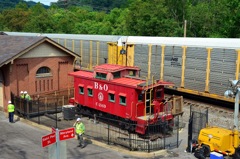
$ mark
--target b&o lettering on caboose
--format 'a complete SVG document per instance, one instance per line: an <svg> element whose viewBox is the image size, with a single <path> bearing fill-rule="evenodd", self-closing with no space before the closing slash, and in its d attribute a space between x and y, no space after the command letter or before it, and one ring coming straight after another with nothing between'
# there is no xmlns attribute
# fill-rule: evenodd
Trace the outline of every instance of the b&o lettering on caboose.
<svg viewBox="0 0 240 159"><path fill-rule="evenodd" d="M94 88L100 90L108 91L108 85L106 84L99 84L98 82L94 82Z"/></svg>

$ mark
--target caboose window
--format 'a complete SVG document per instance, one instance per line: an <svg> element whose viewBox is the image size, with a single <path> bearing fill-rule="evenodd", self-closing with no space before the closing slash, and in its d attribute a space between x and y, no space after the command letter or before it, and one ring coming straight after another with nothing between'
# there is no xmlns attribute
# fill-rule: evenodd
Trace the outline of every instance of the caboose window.
<svg viewBox="0 0 240 159"><path fill-rule="evenodd" d="M111 93L108 94L109 100L111 102L115 102L115 95Z"/></svg>
<svg viewBox="0 0 240 159"><path fill-rule="evenodd" d="M120 70L119 72L115 72L113 73L114 79L116 78L120 78Z"/></svg>
<svg viewBox="0 0 240 159"><path fill-rule="evenodd" d="M79 94L84 94L84 87L80 86L79 87Z"/></svg>
<svg viewBox="0 0 240 159"><path fill-rule="evenodd" d="M161 98L161 91L157 91L156 94L156 98Z"/></svg>
<svg viewBox="0 0 240 159"><path fill-rule="evenodd" d="M138 97L138 101L142 101L143 99L143 94L139 94Z"/></svg>
<svg viewBox="0 0 240 159"><path fill-rule="evenodd" d="M106 79L107 74L103 73L96 72L96 78L102 79Z"/></svg>
<svg viewBox="0 0 240 159"><path fill-rule="evenodd" d="M120 104L122 105L126 105L126 97L124 96L120 96Z"/></svg>
<svg viewBox="0 0 240 159"><path fill-rule="evenodd" d="M129 71L129 76L136 76L136 71L132 70Z"/></svg>
<svg viewBox="0 0 240 159"><path fill-rule="evenodd" d="M93 90L90 88L88 88L88 96L93 96Z"/></svg>

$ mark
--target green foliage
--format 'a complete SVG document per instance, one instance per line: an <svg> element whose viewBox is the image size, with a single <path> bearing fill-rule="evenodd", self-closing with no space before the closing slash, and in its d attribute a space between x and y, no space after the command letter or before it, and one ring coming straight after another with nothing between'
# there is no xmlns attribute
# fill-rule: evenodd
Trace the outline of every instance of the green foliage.
<svg viewBox="0 0 240 159"><path fill-rule="evenodd" d="M116 35L156 36L182 37L184 33L184 21L187 20L187 37L207 37L230 38L240 38L240 0L183 0L179 1L173 0L92 0L70 0L60 1L52 5L48 8L39 3L28 2L28 4L22 0L1 0L0 4L2 11L0 14L0 30L5 31L30 32L49 33L87 34Z"/></svg>
<svg viewBox="0 0 240 159"><path fill-rule="evenodd" d="M129 35L152 36L176 36L175 33L175 28L178 29L177 21L170 16L167 8L164 4L164 0L136 0L129 8L129 13L126 20L127 29L129 33Z"/></svg>

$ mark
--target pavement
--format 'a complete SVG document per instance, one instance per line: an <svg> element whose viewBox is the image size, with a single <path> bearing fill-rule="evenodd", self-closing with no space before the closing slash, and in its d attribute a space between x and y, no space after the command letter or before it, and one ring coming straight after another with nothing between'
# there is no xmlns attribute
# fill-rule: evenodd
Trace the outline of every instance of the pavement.
<svg viewBox="0 0 240 159"><path fill-rule="evenodd" d="M22 118L20 118L15 115L15 123L9 123L8 118L6 113L0 111L0 159L14 159L12 158L21 159L49 159L51 158L56 159L56 154L54 151L55 143L47 147L42 148L42 136L45 136L51 133L52 129L43 125L38 124ZM180 147L170 150L162 150L150 153L144 152L130 151L113 145L109 145L90 139L84 138L87 142L86 147L82 149L78 147L77 148L78 142L76 138L63 141L60 142L62 146L60 151L61 155L58 159L75 159L79 158L84 159L95 159L93 158L102 159L110 158L119 159L140 159L145 158L154 159L158 159L162 158L166 159L170 158L181 159L195 159L195 157L191 154L184 152L186 148L186 128L180 132Z"/></svg>
<svg viewBox="0 0 240 159"><path fill-rule="evenodd" d="M14 159L12 158L21 159L38 159L57 158L52 156L56 155L51 153L55 151L51 151L55 145L55 143L47 147L42 148L42 136L45 136L51 133L51 128L20 118L15 115L15 123L9 123L8 118L6 113L0 111L0 159ZM78 142L75 138L63 141L65 146L66 153L64 157L61 156L60 158L75 159L79 158L84 159L91 159L95 158L100 159L112 158L119 159L124 159L153 158L153 154L137 152L131 152L118 148L111 146L92 140L88 140L86 147L82 149L78 147L77 148Z"/></svg>

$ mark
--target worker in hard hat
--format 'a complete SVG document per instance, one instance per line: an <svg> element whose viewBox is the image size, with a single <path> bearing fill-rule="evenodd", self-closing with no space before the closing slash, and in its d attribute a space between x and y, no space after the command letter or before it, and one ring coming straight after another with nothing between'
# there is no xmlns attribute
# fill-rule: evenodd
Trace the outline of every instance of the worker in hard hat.
<svg viewBox="0 0 240 159"><path fill-rule="evenodd" d="M29 102L31 99L31 98L29 94L28 95L27 91L24 91L24 99L28 100Z"/></svg>
<svg viewBox="0 0 240 159"><path fill-rule="evenodd" d="M14 118L14 115L15 107L10 100L9 102L8 100L8 109L9 117L9 121L10 123L14 123L14 119L13 121Z"/></svg>
<svg viewBox="0 0 240 159"><path fill-rule="evenodd" d="M75 127L76 134L79 141L79 143L78 147L84 148L85 146L84 140L83 139L83 135L85 132L85 126L82 122L81 118L77 118L76 122L74 123L73 127Z"/></svg>
<svg viewBox="0 0 240 159"><path fill-rule="evenodd" d="M22 90L20 93L20 98L23 99L24 99L24 92Z"/></svg>

